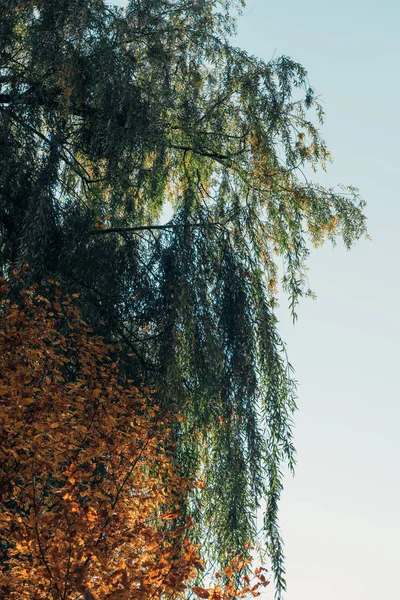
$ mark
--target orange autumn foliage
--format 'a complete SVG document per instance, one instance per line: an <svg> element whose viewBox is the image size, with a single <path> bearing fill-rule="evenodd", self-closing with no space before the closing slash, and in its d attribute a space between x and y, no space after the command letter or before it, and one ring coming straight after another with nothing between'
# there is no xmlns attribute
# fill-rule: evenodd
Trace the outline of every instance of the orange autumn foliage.
<svg viewBox="0 0 400 600"><path fill-rule="evenodd" d="M243 599L249 596L253 597L257 597L261 595L260 589L270 584L264 574L265 569L261 567L255 568L252 579L248 573L251 562L251 558L246 558L241 554L233 557L228 567L223 568L224 583L211 586L213 587L206 588L195 586L192 589L196 596L204 600L236 600ZM221 573L215 573L216 579L221 579Z"/></svg>
<svg viewBox="0 0 400 600"><path fill-rule="evenodd" d="M170 458L172 449L168 442L168 422L157 418L157 408L130 383L121 386L117 364L111 360L111 349L83 323L73 301L63 299L57 288L52 302L31 290L21 292L20 302L12 303L5 283L1 288L0 369L1 452L0 475L0 532L1 556L0 594L2 598L23 600L96 598L101 599L155 599L183 591L187 580L194 575L199 562L195 548L185 536L185 526L177 527L175 515L171 511L187 493L189 482L174 472Z"/></svg>
<svg viewBox="0 0 400 600"><path fill-rule="evenodd" d="M111 348L83 322L74 299L64 298L57 285L52 286L51 299L42 296L33 288L16 293L2 280L0 289L0 598L14 600L154 600L181 596L202 565L198 556L198 548L188 540L189 521L183 522L179 509L193 484L177 472L172 460L173 447L169 441L170 420L161 414L148 391L141 392L129 381L123 383ZM234 559L225 572L225 585L207 589L196 586L192 589L198 597L223 600L259 594L258 587L268 583L260 573L254 586L246 574L240 586L236 575L244 567L242 558Z"/></svg>

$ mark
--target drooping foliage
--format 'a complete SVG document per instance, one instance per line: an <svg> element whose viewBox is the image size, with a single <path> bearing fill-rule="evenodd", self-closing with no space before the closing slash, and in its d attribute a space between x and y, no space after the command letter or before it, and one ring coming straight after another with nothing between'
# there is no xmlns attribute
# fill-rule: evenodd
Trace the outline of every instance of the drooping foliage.
<svg viewBox="0 0 400 600"><path fill-rule="evenodd" d="M265 524L266 538L279 593L284 587L281 539L277 524L277 507L282 485L281 468L284 461L294 466L291 419L295 404L294 386L274 313L279 263L282 267L282 283L293 311L306 289L305 265L310 245L342 237L347 247L366 231L361 201L352 187L338 192L308 181L302 174L305 167L324 167L330 156L315 124L324 116L302 66L285 57L264 62L233 46L229 38L235 26L230 14L233 2L218 0L133 0L123 9L113 8L101 0L8 0L0 26L0 194L1 260L3 272L27 261L31 279L39 284L49 275L56 275L71 292L80 291L83 316L93 325L103 319L102 333L114 341L125 358L126 375L156 389L161 409L176 405L184 421L172 432L177 444L176 457L189 476L200 475L206 483L204 492L194 491L191 503L199 528L198 535L209 542L210 555L226 556L254 535L257 510L263 497L266 501Z"/></svg>

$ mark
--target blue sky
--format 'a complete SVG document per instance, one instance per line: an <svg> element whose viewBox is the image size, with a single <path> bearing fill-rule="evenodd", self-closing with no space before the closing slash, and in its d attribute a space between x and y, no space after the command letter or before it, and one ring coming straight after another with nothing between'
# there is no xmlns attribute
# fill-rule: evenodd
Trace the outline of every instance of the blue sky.
<svg viewBox="0 0 400 600"><path fill-rule="evenodd" d="M295 440L298 451L298 464L295 478L287 477L281 509L281 523L287 555L288 600L373 600L399 597L400 481L400 447L399 360L400 318L399 314L400 206L398 179L400 123L399 114L400 4L387 0L362 2L358 0L269 2L265 0L249 0L240 20L236 44L265 59L285 54L303 64L308 69L310 82L322 98L327 117L322 131L335 160L326 173L315 178L326 185L352 184L358 187L366 201L370 241L363 240L351 251L327 246L311 252L309 280L318 297L316 301L304 300L299 309L299 320L293 327L283 297L281 300L280 325L299 384L299 410L296 416Z"/></svg>
<svg viewBox="0 0 400 600"><path fill-rule="evenodd" d="M304 300L299 309L299 319L295 326L291 322L284 297L279 310L281 333L286 342L299 385L299 410L296 416L295 440L299 452L296 478L287 477L281 508L281 523L287 555L288 600L374 600L399 597L400 483L400 445L399 360L400 318L399 314L400 202L396 172L400 163L399 76L400 42L400 3L389 0L312 0L276 2L265 0L249 0L239 23L236 44L266 60L284 54L300 62L308 71L311 84L322 97L327 117L322 131L335 159L327 174L319 174L315 179L329 186L343 183L358 186L366 202L371 241L362 240L351 252L327 246L311 252L309 280L318 297L316 301Z"/></svg>

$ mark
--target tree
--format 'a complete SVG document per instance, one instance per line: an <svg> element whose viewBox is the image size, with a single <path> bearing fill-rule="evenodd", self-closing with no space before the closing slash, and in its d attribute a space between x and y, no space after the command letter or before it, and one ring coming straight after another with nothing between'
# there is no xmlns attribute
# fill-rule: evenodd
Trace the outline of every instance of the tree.
<svg viewBox="0 0 400 600"><path fill-rule="evenodd" d="M58 286L44 298L33 288L15 288L15 278L11 287L2 280L0 290L0 432L2 460L0 466L0 597L9 600L69 600L81 598L88 600L146 600L180 596L201 566L197 548L188 540L189 521L182 520L181 506L194 484L175 471L168 431L170 424L165 416L160 420L159 410L149 394L145 396L129 381L123 383L111 348L82 321L75 300L63 297ZM209 589L193 587L199 597L221 600L257 595L259 586L268 584L260 570L253 586L247 577L239 584L234 575L243 567L243 557L238 557L225 569L226 583Z"/></svg>
<svg viewBox="0 0 400 600"><path fill-rule="evenodd" d="M284 56L266 63L231 45L230 36L235 26L230 14L233 2L218 0L134 0L123 11L98 0L8 0L0 31L0 147L0 224L2 236L1 263L4 274L15 265L30 263L30 280L41 285L49 275L57 277L71 293L80 292L82 316L120 350L127 377L155 388L162 412L174 405L184 420L170 428L177 445L175 457L187 476L200 475L206 483L204 491L194 490L190 507L198 527L197 538L209 541L209 556L224 559L253 535L261 497L266 499L265 533L279 594L284 587L283 553L277 521L277 507L282 486L281 463L295 464L290 421L295 407L295 387L274 314L279 262L283 264L282 283L294 315L297 302L307 291L305 272L310 243L317 244L342 237L347 248L366 231L362 202L353 187L337 192L308 181L303 175L304 167L325 166L330 156L313 120L322 121L323 113L302 66ZM160 221L167 210L172 215L166 224Z"/></svg>
<svg viewBox="0 0 400 600"><path fill-rule="evenodd" d="M129 382L121 386L117 363L113 360L111 349L85 325L72 301L64 299L57 287L52 302L30 289L22 291L22 298L13 300L8 285L2 284L0 306L0 390L2 457L0 471L1 506L0 535L2 548L0 584L1 598L68 600L86 595L91 598L156 598L181 592L200 565L196 549L186 536L187 524L177 524L180 503L186 496L190 482L173 471L167 421L160 422L156 406Z"/></svg>

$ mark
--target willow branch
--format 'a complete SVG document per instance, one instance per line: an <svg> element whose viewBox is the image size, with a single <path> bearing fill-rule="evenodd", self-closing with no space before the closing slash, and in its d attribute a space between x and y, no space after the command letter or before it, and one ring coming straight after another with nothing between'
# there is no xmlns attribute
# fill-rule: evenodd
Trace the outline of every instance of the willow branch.
<svg viewBox="0 0 400 600"><path fill-rule="evenodd" d="M120 234L129 233L133 233L141 231L163 230L174 229L178 229L187 227L194 228L201 228L209 226L217 226L221 227L225 226L221 223L215 222L210 222L206 223L193 223L177 224L169 223L161 225L148 225L128 227L118 227L102 228L90 230L88 232L89 235L103 235L113 233Z"/></svg>

